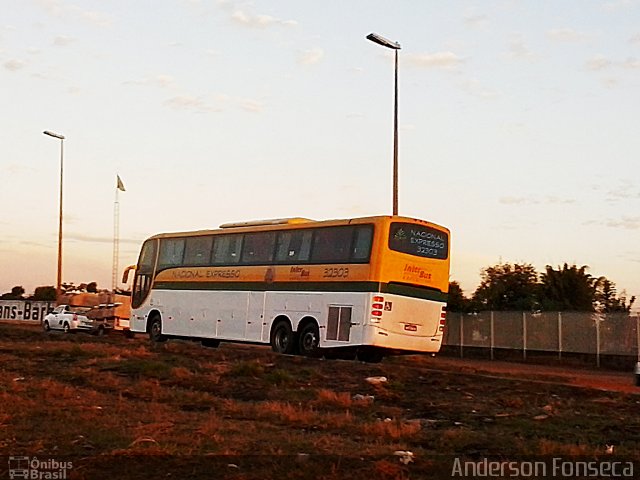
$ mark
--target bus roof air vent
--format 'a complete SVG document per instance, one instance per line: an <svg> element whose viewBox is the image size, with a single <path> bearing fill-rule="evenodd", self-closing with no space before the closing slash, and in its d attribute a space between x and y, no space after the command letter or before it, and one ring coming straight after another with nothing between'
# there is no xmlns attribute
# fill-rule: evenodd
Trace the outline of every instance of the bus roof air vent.
<svg viewBox="0 0 640 480"><path fill-rule="evenodd" d="M279 225L298 224L314 222L315 221L310 219L299 217L295 217L293 218L271 219L240 222L227 223L220 225L220 228L228 228L249 227L262 226Z"/></svg>

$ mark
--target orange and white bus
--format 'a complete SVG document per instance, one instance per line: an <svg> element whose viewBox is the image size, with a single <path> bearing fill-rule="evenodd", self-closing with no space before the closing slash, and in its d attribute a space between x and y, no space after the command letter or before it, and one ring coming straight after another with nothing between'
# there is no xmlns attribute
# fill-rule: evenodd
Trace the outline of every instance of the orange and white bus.
<svg viewBox="0 0 640 480"><path fill-rule="evenodd" d="M224 224L219 229L155 235L144 242L136 268L132 297L131 331L147 333L154 342L174 337L200 340L206 346L218 346L220 340L269 344L278 353L311 355L324 352L328 355L355 356L364 361L377 361L392 351L438 352L442 343L449 279L449 230L429 222L399 216L378 216L343 220L313 221L300 218Z"/></svg>

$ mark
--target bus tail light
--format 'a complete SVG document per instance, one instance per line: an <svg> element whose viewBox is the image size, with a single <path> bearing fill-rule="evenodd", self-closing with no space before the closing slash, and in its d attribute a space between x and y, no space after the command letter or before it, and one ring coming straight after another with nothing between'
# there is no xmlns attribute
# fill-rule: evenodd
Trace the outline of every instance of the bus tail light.
<svg viewBox="0 0 640 480"><path fill-rule="evenodd" d="M442 309L440 316L439 325L439 331L443 331L446 323L446 306L443 306Z"/></svg>
<svg viewBox="0 0 640 480"><path fill-rule="evenodd" d="M384 305L384 297L377 295L372 298L373 302L371 308L371 323L379 323L382 316Z"/></svg>

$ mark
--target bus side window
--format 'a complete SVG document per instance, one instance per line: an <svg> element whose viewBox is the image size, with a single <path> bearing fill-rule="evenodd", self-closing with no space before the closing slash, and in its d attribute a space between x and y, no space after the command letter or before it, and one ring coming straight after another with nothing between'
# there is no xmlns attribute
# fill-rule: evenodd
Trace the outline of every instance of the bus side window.
<svg viewBox="0 0 640 480"><path fill-rule="evenodd" d="M158 267L161 268L173 267L182 265L185 246L185 241L184 237L179 239L162 239L160 243L160 249L158 263Z"/></svg>
<svg viewBox="0 0 640 480"><path fill-rule="evenodd" d="M351 258L355 261L365 261L369 259L371 250L373 231L373 227L369 225L365 226L357 227L355 231L353 247L351 254Z"/></svg>
<svg viewBox="0 0 640 480"><path fill-rule="evenodd" d="M352 241L353 227L332 227L328 228L320 228L315 231L313 247L311 255L312 262L329 263L342 263L349 260Z"/></svg>
<svg viewBox="0 0 640 480"><path fill-rule="evenodd" d="M260 233L254 233L246 234L244 239L242 251L242 263L249 264L271 263L273 259L275 236L275 232L262 232Z"/></svg>
<svg viewBox="0 0 640 480"><path fill-rule="evenodd" d="M195 237L187 238L186 242L184 260L184 265L202 266L207 265L210 263L211 254L213 242L213 236L202 236L200 237Z"/></svg>
<svg viewBox="0 0 640 480"><path fill-rule="evenodd" d="M240 252L242 240L242 235L238 234L234 234L230 235L225 235L217 236L214 243L212 264L216 265L238 264L240 260Z"/></svg>
<svg viewBox="0 0 640 480"><path fill-rule="evenodd" d="M280 232L278 236L276 255L276 262L281 263L303 263L309 260L309 255L311 246L312 230L299 230L297 231L288 231Z"/></svg>

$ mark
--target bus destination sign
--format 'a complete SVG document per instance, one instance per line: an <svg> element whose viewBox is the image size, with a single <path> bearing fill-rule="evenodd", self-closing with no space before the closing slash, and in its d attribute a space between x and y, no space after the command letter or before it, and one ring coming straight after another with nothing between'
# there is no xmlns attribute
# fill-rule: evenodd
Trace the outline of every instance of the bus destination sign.
<svg viewBox="0 0 640 480"><path fill-rule="evenodd" d="M395 222L391 224L389 240L389 249L421 257L439 259L446 259L448 256L448 237L447 233L431 227L407 223Z"/></svg>

